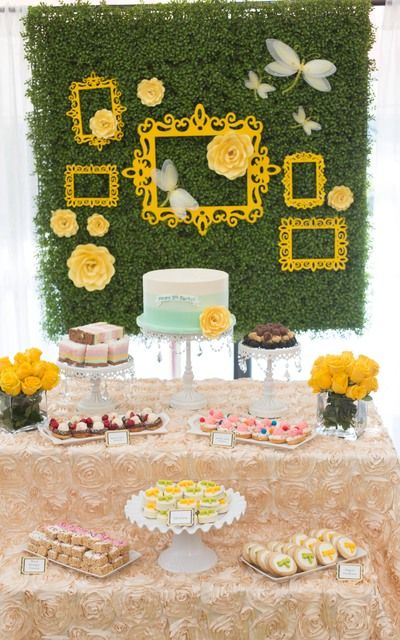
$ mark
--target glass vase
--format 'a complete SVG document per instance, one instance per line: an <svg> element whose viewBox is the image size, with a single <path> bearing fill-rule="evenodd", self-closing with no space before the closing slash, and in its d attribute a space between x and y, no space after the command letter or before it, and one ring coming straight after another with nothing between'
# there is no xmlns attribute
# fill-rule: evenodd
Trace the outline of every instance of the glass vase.
<svg viewBox="0 0 400 640"><path fill-rule="evenodd" d="M349 440L355 440L360 437L366 428L367 420L367 402L363 400L353 400L342 394L337 394L333 392L326 392L318 394L317 409L317 430L319 434L335 436Z"/></svg>
<svg viewBox="0 0 400 640"><path fill-rule="evenodd" d="M47 415L47 399L46 392L39 391L31 395L20 394L13 396L0 392L0 428L12 433L34 430L44 419Z"/></svg>

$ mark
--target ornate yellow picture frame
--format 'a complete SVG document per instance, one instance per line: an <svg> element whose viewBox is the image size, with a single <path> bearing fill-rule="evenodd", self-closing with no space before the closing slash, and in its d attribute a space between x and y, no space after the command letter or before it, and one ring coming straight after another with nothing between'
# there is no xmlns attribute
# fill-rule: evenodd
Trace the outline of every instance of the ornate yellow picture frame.
<svg viewBox="0 0 400 640"><path fill-rule="evenodd" d="M280 253L279 262L283 271L291 271L308 270L315 271L321 269L338 271L346 269L347 257L347 226L345 218L338 217L332 218L316 218L316 217L304 219L288 217L290 218L281 218L281 223L279 229L279 245ZM293 230L311 230L316 231L330 229L334 229L334 256L325 258L293 258Z"/></svg>
<svg viewBox="0 0 400 640"><path fill-rule="evenodd" d="M72 129L74 133L74 139L79 144L87 143L96 147L101 151L104 146L108 144L113 140L120 141L123 137L123 128L122 113L127 110L120 102L121 93L118 89L115 79L107 79L99 76L93 71L88 77L84 78L82 82L71 82L69 99L71 103L71 109L65 113L72 118L73 122ZM100 89L108 90L110 94L111 110L116 118L117 124L117 128L115 134L109 138L100 138L91 133L85 133L81 109L81 99L80 95L82 91L95 90Z"/></svg>
<svg viewBox="0 0 400 640"><path fill-rule="evenodd" d="M113 165L109 164L105 165L66 165L65 176L65 202L68 207L75 207L84 206L93 207L97 206L112 207L117 206L119 198L119 185L117 165ZM105 174L109 176L108 189L109 191L107 196L81 196L77 197L75 194L75 176L79 174Z"/></svg>
<svg viewBox="0 0 400 640"><path fill-rule="evenodd" d="M324 172L325 166L324 160L322 155L309 152L299 152L285 157L283 167L284 176L282 182L285 188L284 195L285 204L289 207L293 207L299 209L310 209L324 204L325 196L324 185L325 187L326 179ZM316 186L314 197L299 198L294 196L293 191L293 165L298 163L314 163L316 172Z"/></svg>
<svg viewBox="0 0 400 640"><path fill-rule="evenodd" d="M170 228L176 228L178 224L195 225L200 235L205 236L211 225L226 222L231 228L236 227L240 219L253 225L263 214L261 194L267 192L270 176L276 174L281 170L279 166L270 163L267 146L261 146L261 136L264 125L252 115L239 120L233 112L221 118L207 115L202 104L198 104L191 116L177 119L171 114L164 115L164 121L157 121L148 117L138 128L141 148L134 151L132 166L123 170L121 175L133 181L136 195L143 197L141 217L152 225L165 221ZM178 218L169 206L159 207L157 197L157 186L152 180L152 174L156 167L156 138L169 137L215 136L233 132L250 135L255 153L249 158L249 166L246 174L247 194L246 204L234 206L201 206L189 211L184 219Z"/></svg>

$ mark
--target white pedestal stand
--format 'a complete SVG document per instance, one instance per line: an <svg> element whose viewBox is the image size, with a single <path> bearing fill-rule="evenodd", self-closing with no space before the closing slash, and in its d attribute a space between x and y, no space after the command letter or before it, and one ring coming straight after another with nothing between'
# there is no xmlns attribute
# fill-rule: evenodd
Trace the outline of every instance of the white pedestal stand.
<svg viewBox="0 0 400 640"><path fill-rule="evenodd" d="M273 376L273 366L276 361L281 360L286 360L287 364L286 375L289 380L288 362L293 359L299 372L301 368L300 357L300 344L293 347L270 350L261 348L255 348L247 346L240 342L238 350L239 356L239 366L245 371L247 367L246 360L250 358L254 358L265 373L264 388L264 397L251 403L249 409L251 414L259 417L274 418L281 417L287 408L284 402L275 396Z"/></svg>
<svg viewBox="0 0 400 640"><path fill-rule="evenodd" d="M114 410L116 405L115 400L109 395L107 387L107 380L117 379L126 375L132 375L134 363L133 359L130 355L127 362L116 365L110 365L103 367L85 367L73 366L63 362L57 362L66 379L66 387L68 378L85 379L89 379L91 384L89 393L79 401L77 408L80 412L95 415L100 415ZM67 389L65 394L69 395Z"/></svg>
<svg viewBox="0 0 400 640"><path fill-rule="evenodd" d="M175 573L198 573L209 570L218 562L218 555L202 541L201 532L207 532L212 528L219 529L226 525L231 525L235 520L239 520L246 510L246 501L244 497L230 489L228 493L230 500L230 506L228 512L220 516L215 523L185 527L169 526L154 519L144 518L143 507L144 495L141 491L139 495L132 496L125 506L125 515L131 522L136 524L141 528L146 528L152 531L158 530L162 533L173 531L172 544L159 555L158 562L163 569Z"/></svg>

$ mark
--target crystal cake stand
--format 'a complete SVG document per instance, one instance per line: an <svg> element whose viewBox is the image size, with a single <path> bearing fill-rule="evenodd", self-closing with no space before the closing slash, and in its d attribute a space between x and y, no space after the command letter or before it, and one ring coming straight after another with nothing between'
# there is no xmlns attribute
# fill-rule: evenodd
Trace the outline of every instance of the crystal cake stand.
<svg viewBox="0 0 400 640"><path fill-rule="evenodd" d="M275 396L273 377L273 365L279 360L286 360L287 364L286 372L289 380L288 365L290 360L294 361L296 367L300 372L301 368L300 354L301 350L300 345L286 348L279 348L271 350L259 348L250 347L240 342L238 347L239 361L239 365L242 370L246 372L247 366L246 361L251 358L255 359L265 374L264 389L264 397L251 403L249 409L251 414L259 417L274 418L281 417L284 413L286 409L285 403Z"/></svg>
<svg viewBox="0 0 400 640"><path fill-rule="evenodd" d="M201 532L208 532L211 528L220 529L226 525L231 525L235 520L239 520L245 512L247 504L245 498L239 493L229 489L227 492L230 498L230 506L227 514L222 514L215 523L203 524L196 524L190 527L171 526L145 517L143 511L143 502L144 492L142 491L137 495L132 496L128 501L125 507L125 516L133 523L142 528L146 528L151 531L158 531L162 533L173 532L172 544L161 553L158 559L159 565L165 570L176 573L198 573L208 570L216 564L218 558L215 552L202 542Z"/></svg>

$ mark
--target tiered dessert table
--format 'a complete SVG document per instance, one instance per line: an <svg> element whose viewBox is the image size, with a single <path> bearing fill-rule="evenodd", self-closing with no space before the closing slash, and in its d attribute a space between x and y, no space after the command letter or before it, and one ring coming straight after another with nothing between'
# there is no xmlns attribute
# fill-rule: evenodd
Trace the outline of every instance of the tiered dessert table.
<svg viewBox="0 0 400 640"><path fill-rule="evenodd" d="M101 442L68 446L55 446L36 433L0 436L0 640L15 640L343 640L397 640L400 636L400 468L393 445L372 405L369 411L369 427L359 442L348 442L320 436L295 451L283 451L239 443L234 450L210 448L207 439L187 434L187 413L166 407L168 398L178 389L180 381L141 380L135 383L133 406L167 410L171 418L166 435L135 436L131 445L107 449ZM221 561L207 573L195 575L166 573L155 561L170 536L136 528L125 519L124 507L128 497L161 478L182 479L187 477L213 479L239 491L247 498L248 510L239 523L207 533L206 542L215 549ZM362 583L337 582L334 570L276 585L237 562L241 546L245 540L281 539L301 530L323 527L342 529L369 551ZM19 575L20 555L28 533L40 524L62 520L79 523L83 526L124 535L143 556L130 567L108 578L95 580L51 564L43 576ZM210 380L197 384L209 401L208 406L238 412L246 410L250 398L261 395L262 383L244 379L232 382ZM290 404L286 418L313 420L316 400L304 383L282 384ZM55 393L50 400L50 407L61 401Z"/></svg>

